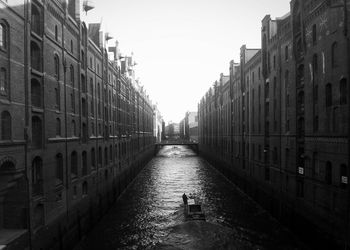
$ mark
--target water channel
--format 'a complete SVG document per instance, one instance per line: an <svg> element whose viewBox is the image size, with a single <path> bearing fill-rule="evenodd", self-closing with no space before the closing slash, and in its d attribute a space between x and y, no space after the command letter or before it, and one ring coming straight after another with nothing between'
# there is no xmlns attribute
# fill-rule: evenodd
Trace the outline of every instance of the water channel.
<svg viewBox="0 0 350 250"><path fill-rule="evenodd" d="M109 212L76 248L76 250L85 249L236 249L306 249L295 236L280 224L203 159L195 154L192 150L184 146L167 146L162 148L158 155L146 166L113 206ZM206 222L185 222L181 195L185 192L194 194L201 200L206 217Z"/></svg>

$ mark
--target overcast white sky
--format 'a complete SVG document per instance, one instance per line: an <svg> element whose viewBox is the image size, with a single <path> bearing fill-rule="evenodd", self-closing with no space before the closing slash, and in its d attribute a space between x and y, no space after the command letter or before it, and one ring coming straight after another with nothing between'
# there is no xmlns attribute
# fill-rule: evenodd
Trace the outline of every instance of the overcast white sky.
<svg viewBox="0 0 350 250"><path fill-rule="evenodd" d="M215 81L219 79L220 73L228 74L230 60L239 61L239 49L244 43L249 48L261 48L260 39L261 21L266 14L270 14L273 18L282 16L289 11L289 0L149 0L94 0L93 3L96 8L81 16L88 22L102 22L103 28L119 41L121 54L129 54L133 51L137 65L135 69L137 76L145 87L153 102L157 103L166 123L170 120L178 123L184 116L186 111L197 111L197 105L201 98Z"/></svg>

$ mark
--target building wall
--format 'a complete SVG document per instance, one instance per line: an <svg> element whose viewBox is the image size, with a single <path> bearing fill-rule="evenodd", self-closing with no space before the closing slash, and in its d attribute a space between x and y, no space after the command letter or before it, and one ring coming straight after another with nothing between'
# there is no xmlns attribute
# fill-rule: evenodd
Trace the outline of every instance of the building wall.
<svg viewBox="0 0 350 250"><path fill-rule="evenodd" d="M15 230L22 237L12 239L8 246L15 248L22 244L22 248L31 244L34 249L46 248L71 248L102 215L153 154L154 148L153 124L154 120L152 104L145 92L129 73L121 70L116 55L113 61L108 60L107 48L101 47L99 24L87 27L79 18L79 11L66 8L80 5L79 1L68 5L61 1L17 1L18 5L1 1L0 24L9 29L6 49L0 47L0 67L6 69L8 86L0 96L0 113L5 111L10 114L11 124L1 122L0 153L0 230Z"/></svg>
<svg viewBox="0 0 350 250"><path fill-rule="evenodd" d="M268 15L263 18L261 33L261 50L241 47L240 64L230 63L229 90L217 83L209 90L199 103L199 150L224 173L273 214L293 228L306 240L311 240L319 231L323 238L312 243L322 247L335 242L343 247L349 239L349 189L348 122L348 103L347 68L346 43L344 36L343 8L330 6L337 2L323 1L304 1L292 0L290 13L274 20ZM226 116L225 103L232 108ZM309 237L305 237L305 232L316 232ZM225 95L228 91L228 100L225 101ZM226 154L227 140L229 146Z"/></svg>

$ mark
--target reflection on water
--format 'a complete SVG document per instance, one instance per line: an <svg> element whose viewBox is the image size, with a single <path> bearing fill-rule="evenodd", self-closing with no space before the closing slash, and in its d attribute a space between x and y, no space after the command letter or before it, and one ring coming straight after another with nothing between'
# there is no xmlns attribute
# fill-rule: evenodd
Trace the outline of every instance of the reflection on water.
<svg viewBox="0 0 350 250"><path fill-rule="evenodd" d="M189 149L184 146L165 146L159 153L144 169L108 213L80 245L76 249L176 249L210 249L214 247L220 249L294 249L299 247L293 235L286 230L263 210L248 198L202 159ZM187 194L193 193L201 199L208 223L194 222L184 222L182 196L183 192Z"/></svg>

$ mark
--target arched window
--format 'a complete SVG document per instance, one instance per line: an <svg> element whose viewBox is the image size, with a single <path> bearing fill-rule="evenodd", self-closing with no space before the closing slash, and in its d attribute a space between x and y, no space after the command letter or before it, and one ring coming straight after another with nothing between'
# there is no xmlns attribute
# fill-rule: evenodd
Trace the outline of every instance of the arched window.
<svg viewBox="0 0 350 250"><path fill-rule="evenodd" d="M72 129L71 127L72 131L72 136L75 137L77 135L76 130L76 124L75 120L72 120Z"/></svg>
<svg viewBox="0 0 350 250"><path fill-rule="evenodd" d="M337 58L338 54L338 46L337 42L335 42L332 44L331 53L331 62L332 68L334 68L338 66Z"/></svg>
<svg viewBox="0 0 350 250"><path fill-rule="evenodd" d="M332 184L332 166L331 162L327 161L326 163L325 176L325 182L330 185Z"/></svg>
<svg viewBox="0 0 350 250"><path fill-rule="evenodd" d="M96 157L95 153L95 149L93 147L91 150L91 165L94 170L96 166L96 158L94 157Z"/></svg>
<svg viewBox="0 0 350 250"><path fill-rule="evenodd" d="M37 34L37 35L41 36L41 17L39 9L33 4L32 3L31 16L31 30Z"/></svg>
<svg viewBox="0 0 350 250"><path fill-rule="evenodd" d="M74 79L75 81L74 72L74 68L72 64L70 67L70 82L72 87L74 88Z"/></svg>
<svg viewBox="0 0 350 250"><path fill-rule="evenodd" d="M342 78L340 82L340 105L344 105L347 104L347 80L344 78Z"/></svg>
<svg viewBox="0 0 350 250"><path fill-rule="evenodd" d="M74 179L78 177L78 156L76 151L73 151L71 154L71 179Z"/></svg>
<svg viewBox="0 0 350 250"><path fill-rule="evenodd" d="M11 140L12 136L12 125L11 116L9 112L7 111L3 111L1 114L1 140Z"/></svg>
<svg viewBox="0 0 350 250"><path fill-rule="evenodd" d="M6 25L4 23L0 23L0 49L5 50L7 49L8 30Z"/></svg>
<svg viewBox="0 0 350 250"><path fill-rule="evenodd" d="M33 195L39 195L43 194L43 166L42 159L39 157L35 157L32 163L32 191Z"/></svg>
<svg viewBox="0 0 350 250"><path fill-rule="evenodd" d="M54 58L54 71L55 69L54 75L57 81L58 79L59 81L60 76L60 72L59 59L58 55L55 55Z"/></svg>
<svg viewBox="0 0 350 250"><path fill-rule="evenodd" d="M326 86L325 91L326 100L325 101L326 107L328 107L332 106L332 86L329 82Z"/></svg>
<svg viewBox="0 0 350 250"><path fill-rule="evenodd" d="M63 167L63 157L61 153L60 153L56 155L56 184L62 184L63 182L63 177L64 175L63 170L64 172Z"/></svg>
<svg viewBox="0 0 350 250"><path fill-rule="evenodd" d="M42 122L40 118L36 116L33 116L32 119L32 146L35 148L41 148L42 146Z"/></svg>
<svg viewBox="0 0 350 250"><path fill-rule="evenodd" d="M56 136L61 136L61 122L59 118L56 118Z"/></svg>
<svg viewBox="0 0 350 250"><path fill-rule="evenodd" d="M0 95L7 96L8 94L8 88L9 90L8 81L7 70L5 68L1 68L0 71Z"/></svg>
<svg viewBox="0 0 350 250"><path fill-rule="evenodd" d="M37 107L42 107L42 101L41 90L41 86L38 80L34 79L31 79L31 98L32 106Z"/></svg>
<svg viewBox="0 0 350 250"><path fill-rule="evenodd" d="M87 161L87 153L88 152L84 151L82 153L82 175L85 176L87 175L88 166L86 165L88 164Z"/></svg>
<svg viewBox="0 0 350 250"><path fill-rule="evenodd" d="M40 49L38 45L38 44L32 41L31 44L31 67L36 70L39 71L41 71L41 56Z"/></svg>

